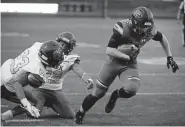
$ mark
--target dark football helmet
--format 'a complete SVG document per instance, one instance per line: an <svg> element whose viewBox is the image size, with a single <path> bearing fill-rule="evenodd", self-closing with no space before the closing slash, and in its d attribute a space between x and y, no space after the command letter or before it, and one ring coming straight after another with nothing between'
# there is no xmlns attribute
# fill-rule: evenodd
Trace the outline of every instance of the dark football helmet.
<svg viewBox="0 0 185 127"><path fill-rule="evenodd" d="M72 51L76 45L76 40L73 34L69 32L63 32L57 37L56 41L60 43L61 47L64 52L65 55L67 55L72 52Z"/></svg>
<svg viewBox="0 0 185 127"><path fill-rule="evenodd" d="M54 41L46 41L48 42L44 42L41 46L39 52L39 54L38 54L41 61L41 62L47 66L54 67L56 67L63 61L64 57L63 51L61 50L60 45L60 44Z"/></svg>
<svg viewBox="0 0 185 127"><path fill-rule="evenodd" d="M152 13L148 8L144 7L137 7L132 13L131 19L133 27L133 28L135 31L136 32L139 34L148 33L146 32L151 32L152 28L153 30L154 22L154 18Z"/></svg>

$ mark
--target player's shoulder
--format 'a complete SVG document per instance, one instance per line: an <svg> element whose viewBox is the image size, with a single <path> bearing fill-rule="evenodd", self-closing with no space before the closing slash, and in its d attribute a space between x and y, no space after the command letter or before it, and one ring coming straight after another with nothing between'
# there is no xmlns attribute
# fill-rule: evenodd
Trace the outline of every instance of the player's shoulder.
<svg viewBox="0 0 185 127"><path fill-rule="evenodd" d="M117 34L124 36L122 35L126 36L129 35L130 31L130 30L132 27L132 23L130 19L123 19L125 20L121 20L116 23L113 28L113 32L116 34Z"/></svg>
<svg viewBox="0 0 185 127"><path fill-rule="evenodd" d="M64 57L64 61L73 61L81 59L79 58L81 57L77 54L68 54L70 55L65 55Z"/></svg>
<svg viewBox="0 0 185 127"><path fill-rule="evenodd" d="M42 42L33 42L35 43L31 46L35 46L33 47L39 46L43 44Z"/></svg>

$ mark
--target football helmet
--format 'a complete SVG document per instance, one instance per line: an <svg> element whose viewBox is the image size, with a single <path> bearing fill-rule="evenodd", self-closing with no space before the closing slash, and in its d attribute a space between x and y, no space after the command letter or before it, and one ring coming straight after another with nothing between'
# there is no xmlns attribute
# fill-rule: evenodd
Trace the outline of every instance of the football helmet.
<svg viewBox="0 0 185 127"><path fill-rule="evenodd" d="M60 45L60 44L54 41L46 41L48 42L44 42L41 46L38 54L41 61L41 62L47 66L54 67L56 67L63 61L64 57L63 51L61 50Z"/></svg>
<svg viewBox="0 0 185 127"><path fill-rule="evenodd" d="M57 37L56 41L60 43L61 47L64 52L65 55L68 55L73 50L76 45L76 40L73 34L69 32L63 32Z"/></svg>
<svg viewBox="0 0 185 127"><path fill-rule="evenodd" d="M144 7L137 7L132 13L131 19L133 27L133 28L135 31L136 32L139 34L144 34L142 33L147 34L145 33L151 32L152 28L153 30L154 22L154 18L152 13L148 8Z"/></svg>

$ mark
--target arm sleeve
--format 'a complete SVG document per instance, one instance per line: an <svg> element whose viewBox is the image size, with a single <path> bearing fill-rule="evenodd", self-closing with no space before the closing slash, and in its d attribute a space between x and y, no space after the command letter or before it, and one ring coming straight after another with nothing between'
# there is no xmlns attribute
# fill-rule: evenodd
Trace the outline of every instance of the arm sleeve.
<svg viewBox="0 0 185 127"><path fill-rule="evenodd" d="M107 47L116 48L120 45L121 40L121 36L117 34L113 33L113 34L110 39Z"/></svg>
<svg viewBox="0 0 185 127"><path fill-rule="evenodd" d="M162 39L163 37L161 32L157 31L157 32L152 39L156 41L162 41Z"/></svg>
<svg viewBox="0 0 185 127"><path fill-rule="evenodd" d="M110 39L107 47L116 48L121 44L123 43L123 33L124 35L127 31L121 22L120 21L116 23L113 28L113 33Z"/></svg>

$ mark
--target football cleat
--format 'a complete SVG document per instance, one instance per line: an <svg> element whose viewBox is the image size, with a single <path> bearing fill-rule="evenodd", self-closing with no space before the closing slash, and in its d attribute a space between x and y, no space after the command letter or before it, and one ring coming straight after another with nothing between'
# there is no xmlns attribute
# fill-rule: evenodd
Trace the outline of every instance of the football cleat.
<svg viewBox="0 0 185 127"><path fill-rule="evenodd" d="M83 124L83 118L85 114L79 111L77 113L76 111L75 119L76 120L74 120L76 124Z"/></svg>
<svg viewBox="0 0 185 127"><path fill-rule="evenodd" d="M111 96L105 108L105 112L108 113L109 113L114 109L117 99L118 98L116 94L117 94L117 91L114 91L111 95Z"/></svg>

